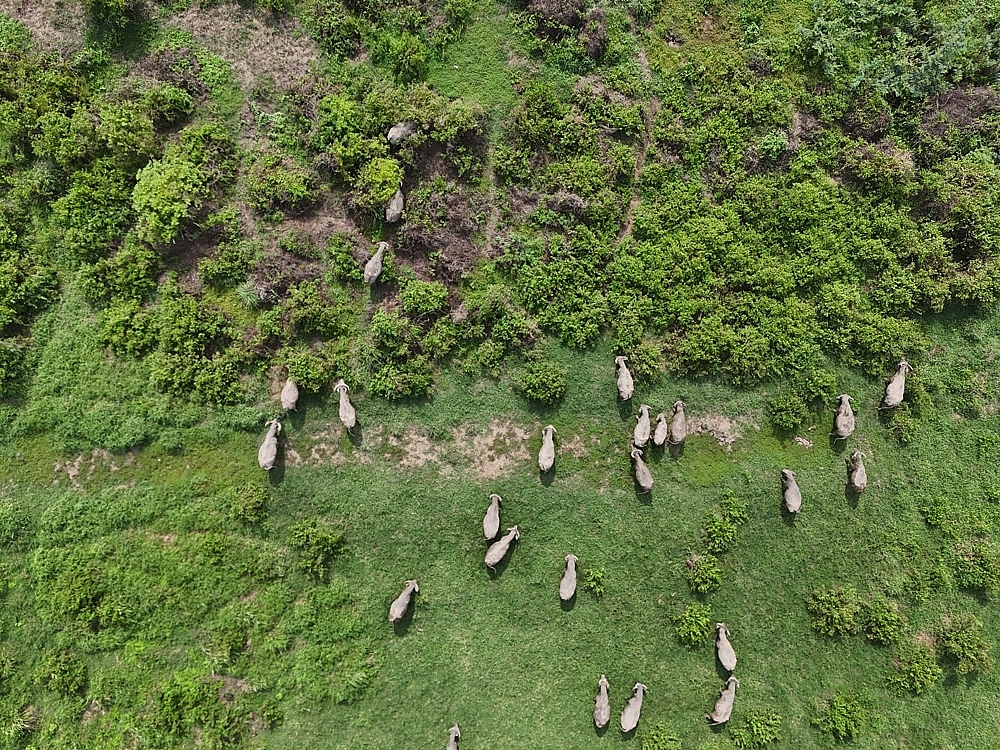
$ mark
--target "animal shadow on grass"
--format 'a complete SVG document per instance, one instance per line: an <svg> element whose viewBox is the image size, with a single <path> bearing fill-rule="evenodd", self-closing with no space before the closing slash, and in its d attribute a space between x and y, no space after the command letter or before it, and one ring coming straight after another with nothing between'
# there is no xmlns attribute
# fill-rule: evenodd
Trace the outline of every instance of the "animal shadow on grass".
<svg viewBox="0 0 1000 750"><path fill-rule="evenodd" d="M592 723L594 726L595 732L598 737L603 737L608 731L612 723L613 722L610 721L602 727L598 728L597 725Z"/></svg>
<svg viewBox="0 0 1000 750"><path fill-rule="evenodd" d="M856 510L858 506L860 498L860 493L856 493L851 489L849 484L845 482L845 487L844 492L847 503L852 510Z"/></svg>
<svg viewBox="0 0 1000 750"><path fill-rule="evenodd" d="M545 472L539 470L539 479L542 485L546 487L551 486L554 481L556 474L556 469L554 465L549 471Z"/></svg>
<svg viewBox="0 0 1000 750"><path fill-rule="evenodd" d="M675 444L667 443L669 454L672 458L677 459L683 456L684 452L684 442L680 442Z"/></svg>
<svg viewBox="0 0 1000 750"><path fill-rule="evenodd" d="M786 526L793 528L795 527L796 519L798 513L789 512L782 499L780 503L780 510L782 515L782 519Z"/></svg>
<svg viewBox="0 0 1000 750"><path fill-rule="evenodd" d="M832 433L829 437L829 446L832 451L838 455L842 455L847 447L847 438L836 438Z"/></svg>
<svg viewBox="0 0 1000 750"><path fill-rule="evenodd" d="M560 599L560 604L562 611L567 612L572 611L576 604L577 596L575 592L574 595L568 600L564 600Z"/></svg>
<svg viewBox="0 0 1000 750"><path fill-rule="evenodd" d="M637 727L627 732L621 731L620 726L619 728L620 733L623 742L628 742L634 739L637 731Z"/></svg>
<svg viewBox="0 0 1000 750"><path fill-rule="evenodd" d="M486 567L490 580L498 580L506 569L509 563L511 557L514 553L518 544L517 540L513 540L505 556L498 562L494 568Z"/></svg>
<svg viewBox="0 0 1000 750"><path fill-rule="evenodd" d="M416 606L416 594L414 594L414 599L406 610L402 619L399 621L393 624L393 627L395 635L401 637L406 635L413 619Z"/></svg>
<svg viewBox="0 0 1000 750"><path fill-rule="evenodd" d="M653 491L651 490L644 492L638 484L633 479L633 487L636 498L639 503L646 506L651 506L653 502Z"/></svg>
<svg viewBox="0 0 1000 750"><path fill-rule="evenodd" d="M619 398L617 400L618 411L622 422L634 422L634 414L632 406L632 400L624 401Z"/></svg>
<svg viewBox="0 0 1000 750"><path fill-rule="evenodd" d="M297 430L302 428L304 426L306 419L306 409L300 401L296 410L286 411L285 414L285 419L293 425Z"/></svg>
<svg viewBox="0 0 1000 750"><path fill-rule="evenodd" d="M356 448L361 447L363 443L364 432L362 422L357 421L353 429L346 431L349 442Z"/></svg>
<svg viewBox="0 0 1000 750"><path fill-rule="evenodd" d="M273 467L267 472L269 484L273 487L278 487L283 481L285 476L286 466L286 455L287 441L281 439L279 443L279 447Z"/></svg>
<svg viewBox="0 0 1000 750"><path fill-rule="evenodd" d="M717 654L713 653L715 667L717 675L723 683L727 682L731 674L722 664L719 660ZM713 642L713 652L715 651Z"/></svg>

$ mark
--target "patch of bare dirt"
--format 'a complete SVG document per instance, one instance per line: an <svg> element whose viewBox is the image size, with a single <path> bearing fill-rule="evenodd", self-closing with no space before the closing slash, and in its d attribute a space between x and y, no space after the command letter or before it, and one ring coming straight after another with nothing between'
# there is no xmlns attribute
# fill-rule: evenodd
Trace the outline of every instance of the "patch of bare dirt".
<svg viewBox="0 0 1000 750"><path fill-rule="evenodd" d="M958 86L934 98L921 118L921 130L925 133L938 137L943 137L950 127L962 129L978 127L982 117L1000 109L1000 97L991 87Z"/></svg>
<svg viewBox="0 0 1000 750"><path fill-rule="evenodd" d="M809 440L805 438L797 435L794 439L795 442L801 446L807 449L813 447L813 443Z"/></svg>
<svg viewBox="0 0 1000 750"><path fill-rule="evenodd" d="M519 462L528 460L529 456L526 445L529 435L527 431L508 421L494 418L484 432L474 432L467 428L460 428L452 431L456 444L472 460L474 470L478 477L485 479L495 478L510 470Z"/></svg>
<svg viewBox="0 0 1000 750"><path fill-rule="evenodd" d="M214 679L220 683L218 687L218 698L220 702L230 703L236 699L239 695L243 695L254 692L254 688L246 680L227 675L219 675Z"/></svg>
<svg viewBox="0 0 1000 750"><path fill-rule="evenodd" d="M436 277L455 282L464 274L471 270L483 253L474 239L482 229L481 218L489 222L488 211L481 196L477 196L456 183L449 183L445 190L431 192L426 195L414 195L408 204L406 221L401 232L401 242L396 254L419 273L421 264L433 268Z"/></svg>
<svg viewBox="0 0 1000 750"><path fill-rule="evenodd" d="M559 449L564 452L567 452L575 458L580 459L587 455L587 449L582 439L579 435L574 435L567 441L561 442Z"/></svg>
<svg viewBox="0 0 1000 750"><path fill-rule="evenodd" d="M83 0L0 0L0 11L21 22L32 32L36 44L43 52L53 52L64 58L70 58L82 49L86 24L86 17Z"/></svg>
<svg viewBox="0 0 1000 750"><path fill-rule="evenodd" d="M78 454L75 458L55 462L53 486L61 485L64 475L73 488L83 488L83 482L90 481L98 469L106 469L109 473L113 473L125 466L129 466L135 461L136 451L131 451L122 459L116 459L107 451L103 449L95 449L87 453Z"/></svg>
<svg viewBox="0 0 1000 750"><path fill-rule="evenodd" d="M107 713L107 709L98 703L92 702L88 702L85 710L81 718L81 723L88 724Z"/></svg>
<svg viewBox="0 0 1000 750"><path fill-rule="evenodd" d="M286 89L310 73L319 56L319 50L296 20L288 18L277 19L264 12L244 10L237 5L229 3L218 7L204 8L192 7L175 17L173 21L182 28L190 32L199 44L227 61L241 84L247 88L271 82L280 89Z"/></svg>
<svg viewBox="0 0 1000 750"><path fill-rule="evenodd" d="M401 451L402 457L399 462L402 467L407 468L421 467L431 461L439 462L441 458L441 448L432 443L429 437L412 430L401 437L390 435L387 440L388 445Z"/></svg>
<svg viewBox="0 0 1000 750"><path fill-rule="evenodd" d="M742 435L743 428L749 426L756 430L757 428L748 417L739 417L734 420L722 415L708 415L697 417L688 417L688 434L709 434L721 445L729 449Z"/></svg>

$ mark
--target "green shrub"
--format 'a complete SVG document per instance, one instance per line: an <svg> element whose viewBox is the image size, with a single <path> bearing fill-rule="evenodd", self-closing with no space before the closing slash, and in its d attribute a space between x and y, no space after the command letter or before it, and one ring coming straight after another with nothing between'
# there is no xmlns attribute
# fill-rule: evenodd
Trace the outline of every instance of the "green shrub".
<svg viewBox="0 0 1000 750"><path fill-rule="evenodd" d="M352 285L360 285L363 281L363 274L360 264L353 256L354 244L350 236L340 233L333 233L328 240L327 251L329 266L334 279L342 283Z"/></svg>
<svg viewBox="0 0 1000 750"><path fill-rule="evenodd" d="M374 374L369 385L371 392L384 398L391 400L408 397L418 398L428 395L433 384L434 372L429 361L423 355L418 355L400 363L390 363L379 368Z"/></svg>
<svg viewBox="0 0 1000 750"><path fill-rule="evenodd" d="M313 392L319 391L322 387L330 383L334 374L332 363L323 349L298 349L288 348L278 352L274 360L284 365L288 368L288 377L294 380L299 386L302 391Z"/></svg>
<svg viewBox="0 0 1000 750"><path fill-rule="evenodd" d="M265 516L265 508L268 498L268 490L259 483L247 482L232 491L229 504L229 514L235 520L251 524L259 523Z"/></svg>
<svg viewBox="0 0 1000 750"><path fill-rule="evenodd" d="M707 605L696 603L689 603L684 610L672 618L676 634L680 642L686 646L693 647L702 643L708 638L712 624L711 608Z"/></svg>
<svg viewBox="0 0 1000 750"><path fill-rule="evenodd" d="M782 432L790 433L795 431L808 419L808 408L802 397L795 393L787 392L770 399L767 403L766 413L769 420L776 429Z"/></svg>
<svg viewBox="0 0 1000 750"><path fill-rule="evenodd" d="M907 640L896 646L894 653L894 670L887 680L888 685L904 692L911 692L919 695L930 689L936 682L942 672L942 668L938 665L934 647L926 643L914 640Z"/></svg>
<svg viewBox="0 0 1000 750"><path fill-rule="evenodd" d="M110 258L102 258L92 265L84 265L79 272L80 289L87 301L96 306L108 305L113 301L132 301L141 302L151 296L157 287L157 278L161 265L159 256L150 248L138 243L128 243Z"/></svg>
<svg viewBox="0 0 1000 750"><path fill-rule="evenodd" d="M169 125L174 125L187 119L194 112L194 101L191 95L187 91L169 83L163 83L151 89L145 94L144 103L151 117L158 123Z"/></svg>
<svg viewBox="0 0 1000 750"><path fill-rule="evenodd" d="M745 523L749 520L748 507L748 502L729 492L723 496L720 502L723 518L730 523L738 526Z"/></svg>
<svg viewBox="0 0 1000 750"><path fill-rule="evenodd" d="M868 639L884 645L895 643L904 632L906 620L900 609L898 604L882 595L874 595L860 606L859 618L862 629Z"/></svg>
<svg viewBox="0 0 1000 750"><path fill-rule="evenodd" d="M235 242L223 242L219 244L215 251L210 257L202 258L198 264L198 274L205 284L216 289L226 289L234 287L244 281L253 266L259 251L259 246L247 240L239 240Z"/></svg>
<svg viewBox="0 0 1000 750"><path fill-rule="evenodd" d="M603 568L597 568L587 567L582 570L581 584L585 590L589 591L596 599L600 600L603 596L605 589L605 572Z"/></svg>
<svg viewBox="0 0 1000 750"><path fill-rule="evenodd" d="M703 595L717 591L720 587L722 582L722 571L715 556L707 553L701 555L690 552L685 561L686 575L690 589L694 593Z"/></svg>
<svg viewBox="0 0 1000 750"><path fill-rule="evenodd" d="M772 709L765 708L749 710L729 731L735 745L742 750L754 750L765 747L780 740L781 734L780 730L782 721L780 715Z"/></svg>
<svg viewBox="0 0 1000 750"><path fill-rule="evenodd" d="M92 21L99 25L114 28L123 28L131 21L142 6L140 0L85 0L85 8Z"/></svg>
<svg viewBox="0 0 1000 750"><path fill-rule="evenodd" d="M888 428L891 435L902 445L909 445L915 440L919 432L920 422L913 414L909 404L904 402L894 408L891 416L888 421Z"/></svg>
<svg viewBox="0 0 1000 750"><path fill-rule="evenodd" d="M0 505L0 545L7 546L15 544L20 538L28 533L31 525L30 521L18 504L11 501L2 501Z"/></svg>
<svg viewBox="0 0 1000 750"><path fill-rule="evenodd" d="M132 195L132 207L137 218L137 235L143 241L155 246L171 244L179 237L182 229L188 221L201 206L208 193L208 182L206 173L182 150L175 148L166 150L162 159L152 161L138 172Z"/></svg>
<svg viewBox="0 0 1000 750"><path fill-rule="evenodd" d="M823 732L829 734L838 742L850 742L858 738L871 721L871 714L866 703L856 695L837 693L827 703L823 711L810 722Z"/></svg>
<svg viewBox="0 0 1000 750"><path fill-rule="evenodd" d="M812 618L812 625L818 632L830 636L857 634L860 628L859 618L860 610L860 603L857 591L850 587L845 588L816 589L807 603L807 608Z"/></svg>
<svg viewBox="0 0 1000 750"><path fill-rule="evenodd" d="M64 696L71 696L79 693L85 688L87 672L86 666L78 656L68 649L47 650L41 659L36 672L37 681L49 689Z"/></svg>
<svg viewBox="0 0 1000 750"><path fill-rule="evenodd" d="M439 313L447 307L448 301L448 290L441 282L427 282L414 279L407 282L400 293L400 299L404 310L410 317L422 317L431 316Z"/></svg>
<svg viewBox="0 0 1000 750"><path fill-rule="evenodd" d="M1000 586L1000 558L992 539L985 537L978 537L956 543L954 548L955 560L955 580L959 587L992 595Z"/></svg>
<svg viewBox="0 0 1000 750"><path fill-rule="evenodd" d="M424 41L417 35L396 29L387 29L378 35L371 45L372 58L377 63L386 65L400 83L408 83L420 80L426 76L430 60L430 51Z"/></svg>
<svg viewBox="0 0 1000 750"><path fill-rule="evenodd" d="M711 513L703 523L702 532L702 538L708 551L714 554L721 554L733 548L736 542L738 528L736 524L724 517Z"/></svg>
<svg viewBox="0 0 1000 750"><path fill-rule="evenodd" d="M658 723L644 735L642 742L642 750L682 750L682 741L673 730L662 723Z"/></svg>
<svg viewBox="0 0 1000 750"><path fill-rule="evenodd" d="M989 671L992 667L991 644L984 634L982 622L972 614L961 616L949 616L944 619L935 632L937 642L942 658L953 664L957 673L963 675L976 671L983 672Z"/></svg>
<svg viewBox="0 0 1000 750"><path fill-rule="evenodd" d="M396 192L403 179L403 170L399 163L394 159L386 157L379 157L371 160L362 167L355 182L353 194L353 201L360 207L382 212Z"/></svg>
<svg viewBox="0 0 1000 750"><path fill-rule="evenodd" d="M567 390L567 371L559 365L548 360L539 359L529 361L516 383L518 390L531 400L542 404L553 405L562 400Z"/></svg>
<svg viewBox="0 0 1000 750"><path fill-rule="evenodd" d="M150 311L143 307L136 301L127 299L110 306L101 312L98 326L101 339L117 356L138 358L147 354L156 347L159 331L156 318Z"/></svg>
<svg viewBox="0 0 1000 750"><path fill-rule="evenodd" d="M244 182L246 198L249 205L266 220L278 221L284 213L300 213L315 205L319 198L319 183L315 174L278 154L270 153L259 153L248 157L248 167Z"/></svg>
<svg viewBox="0 0 1000 750"><path fill-rule="evenodd" d="M330 565L344 543L343 532L339 527L325 520L307 519L290 526L287 532L290 546L299 553L299 566L316 578L323 580L326 576Z"/></svg>

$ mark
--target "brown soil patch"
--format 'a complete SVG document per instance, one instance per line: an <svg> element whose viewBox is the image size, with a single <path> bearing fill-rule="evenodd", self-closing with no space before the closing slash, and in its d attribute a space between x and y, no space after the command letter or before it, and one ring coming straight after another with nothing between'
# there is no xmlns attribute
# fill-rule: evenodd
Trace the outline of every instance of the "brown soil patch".
<svg viewBox="0 0 1000 750"><path fill-rule="evenodd" d="M452 433L457 444L473 462L473 467L478 477L486 479L495 478L510 470L519 462L529 460L529 455L526 445L529 435L527 431L507 421L494 418L484 433L470 432L468 428L454 429Z"/></svg>
<svg viewBox="0 0 1000 750"><path fill-rule="evenodd" d="M708 415L699 417L688 417L688 434L709 434L721 445L729 449L742 434L742 428L749 426L755 429L759 428L747 417L741 416L734 420L722 415Z"/></svg>
<svg viewBox="0 0 1000 750"><path fill-rule="evenodd" d="M221 702L230 703L238 696L254 692L254 688L246 680L226 675L220 675L213 679L221 683L218 689L218 697Z"/></svg>
<svg viewBox="0 0 1000 750"><path fill-rule="evenodd" d="M106 709L98 703L92 702L88 702L87 706L81 718L81 723L88 724L107 713Z"/></svg>
<svg viewBox="0 0 1000 750"><path fill-rule="evenodd" d="M931 634L921 630L914 635L914 641L932 649L936 649L937 643L937 639Z"/></svg>
<svg viewBox="0 0 1000 750"><path fill-rule="evenodd" d="M296 20L287 18L277 19L264 12L247 11L234 4L226 4L215 8L190 8L172 19L178 26L190 32L198 42L211 52L226 60L243 86L248 88L272 81L279 89L287 89L295 82L307 76L318 59L319 51Z"/></svg>
<svg viewBox="0 0 1000 750"><path fill-rule="evenodd" d="M995 111L1000 107L1000 96L990 87L959 86L940 95L933 100L921 119L921 131L941 138L951 126L962 129L979 126L982 117Z"/></svg>
<svg viewBox="0 0 1000 750"><path fill-rule="evenodd" d="M55 478L52 485L58 486L62 480L61 475L65 475L71 486L78 489L83 487L82 482L91 480L98 469L106 469L109 473L113 473L125 466L129 466L135 461L136 451L131 451L122 459L115 459L108 451L101 449L96 449L88 453L82 453L74 458L55 462L54 467Z"/></svg>
<svg viewBox="0 0 1000 750"><path fill-rule="evenodd" d="M69 58L82 49L86 22L86 17L82 0L0 0L0 11L21 22L32 32L36 44L43 52L54 52L64 58Z"/></svg>

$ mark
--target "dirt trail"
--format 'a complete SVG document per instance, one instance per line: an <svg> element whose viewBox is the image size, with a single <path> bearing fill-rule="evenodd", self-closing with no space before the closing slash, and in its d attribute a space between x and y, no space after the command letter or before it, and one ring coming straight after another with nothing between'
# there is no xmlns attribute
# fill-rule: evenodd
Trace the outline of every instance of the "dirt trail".
<svg viewBox="0 0 1000 750"><path fill-rule="evenodd" d="M653 139L652 134L656 115L660 105L659 99L651 96L645 106L643 112L644 129L641 145L636 160L632 184L632 196L621 228L617 237L617 244L620 245L631 233L633 223L634 213L640 202L640 196L638 190L639 181L644 165L646 153ZM638 59L645 79L649 82L652 78L647 57L644 48L640 48Z"/></svg>

